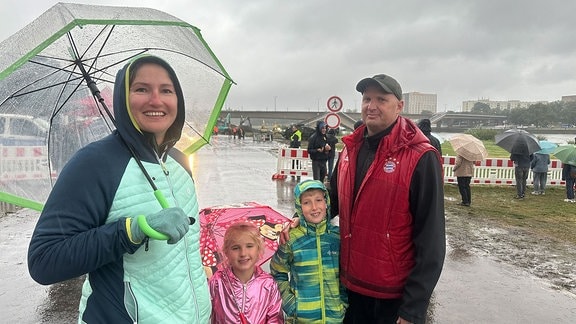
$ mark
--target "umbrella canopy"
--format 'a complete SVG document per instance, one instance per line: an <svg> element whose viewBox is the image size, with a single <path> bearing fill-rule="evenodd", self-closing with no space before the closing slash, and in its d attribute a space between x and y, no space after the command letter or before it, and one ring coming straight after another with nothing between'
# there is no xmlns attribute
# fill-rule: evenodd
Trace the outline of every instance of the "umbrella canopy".
<svg viewBox="0 0 576 324"><path fill-rule="evenodd" d="M200 241L200 249L202 257L202 261L209 275L218 269L220 265L224 260L224 256L222 252L223 241L225 232L228 227L236 222L245 221L254 223L260 230L264 243L265 250L262 257L259 261L260 265L270 259L278 247L278 238L284 224L290 222L291 220L270 207L253 202L232 205L211 207L202 209L199 214L201 228Z"/></svg>
<svg viewBox="0 0 576 324"><path fill-rule="evenodd" d="M454 150L457 154L461 156L465 159L471 161L481 161L488 157L487 151L482 141L475 137L469 134L459 134L450 138L449 140Z"/></svg>
<svg viewBox="0 0 576 324"><path fill-rule="evenodd" d="M36 146L24 148L25 157L13 143L0 142L4 149L0 172L2 185L0 199L27 207L44 202L59 171L77 149L110 133L114 128L113 116L108 109L113 104L109 101L117 71L132 58L144 54L156 55L164 59L174 68L184 91L186 107L186 123L178 148L189 154L208 143L226 97L233 82L196 27L171 15L154 9L58 3L17 33L0 43L0 119L4 115L17 115L47 126L35 135ZM28 135L29 127L21 127L18 136Z"/></svg>
<svg viewBox="0 0 576 324"><path fill-rule="evenodd" d="M520 129L511 129L504 132L495 136L495 144L503 148L507 151L511 153L526 154L531 154L541 149L537 137L530 133L524 130Z"/></svg>
<svg viewBox="0 0 576 324"><path fill-rule="evenodd" d="M576 166L576 146L574 145L568 144L566 145L561 145L554 149L552 153L555 157L564 163Z"/></svg>
<svg viewBox="0 0 576 324"><path fill-rule="evenodd" d="M556 147L558 147L558 144L548 141L544 140L541 140L540 139L539 144L541 148L540 150L535 152L535 153L544 154L549 154L553 152Z"/></svg>

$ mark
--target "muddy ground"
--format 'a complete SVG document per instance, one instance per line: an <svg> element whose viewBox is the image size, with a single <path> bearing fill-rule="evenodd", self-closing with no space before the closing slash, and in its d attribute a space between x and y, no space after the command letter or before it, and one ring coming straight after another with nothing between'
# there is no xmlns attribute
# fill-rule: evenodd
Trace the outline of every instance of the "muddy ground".
<svg viewBox="0 0 576 324"><path fill-rule="evenodd" d="M499 223L477 218L465 208L455 206L456 200L450 197L446 197L446 227L450 253L457 255L472 255L489 257L498 262L514 265L523 269L537 277L549 282L552 289L565 290L570 293L576 294L576 246L551 240L517 227L505 227Z"/></svg>

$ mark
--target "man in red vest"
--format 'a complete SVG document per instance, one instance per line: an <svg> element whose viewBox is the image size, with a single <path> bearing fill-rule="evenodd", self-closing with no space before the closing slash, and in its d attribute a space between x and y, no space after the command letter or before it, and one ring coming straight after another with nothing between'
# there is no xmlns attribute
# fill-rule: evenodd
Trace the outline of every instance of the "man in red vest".
<svg viewBox="0 0 576 324"><path fill-rule="evenodd" d="M441 273L445 256L445 231L443 181L441 158L428 139L411 120L400 116L404 104L401 87L395 79L382 73L371 78L365 78L358 83L355 89L362 94L361 116L364 124L342 139L345 146L339 157L331 182L332 216L339 216L341 239L341 280L349 292L349 306L344 323L425 323L430 298Z"/></svg>

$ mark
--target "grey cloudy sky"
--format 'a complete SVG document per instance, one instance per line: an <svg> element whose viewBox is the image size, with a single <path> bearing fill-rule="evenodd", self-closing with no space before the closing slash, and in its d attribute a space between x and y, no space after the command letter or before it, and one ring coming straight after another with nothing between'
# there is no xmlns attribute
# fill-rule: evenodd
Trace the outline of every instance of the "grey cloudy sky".
<svg viewBox="0 0 576 324"><path fill-rule="evenodd" d="M316 0L296 1L274 0L114 0L73 1L91 4L150 7L167 12L200 28L204 37L237 85L232 88L225 105L226 109L257 110L288 110L326 110L326 99L335 94L343 99L345 109L360 109L360 96L355 90L356 83L362 78L380 73L390 74L400 82L404 92L437 93L438 109L460 111L462 101L486 98L493 100L552 101L560 100L562 95L576 95L576 2L564 0L534 1L500 0L442 0L432 1ZM0 4L0 39L4 40L57 2L50 0L3 0Z"/></svg>

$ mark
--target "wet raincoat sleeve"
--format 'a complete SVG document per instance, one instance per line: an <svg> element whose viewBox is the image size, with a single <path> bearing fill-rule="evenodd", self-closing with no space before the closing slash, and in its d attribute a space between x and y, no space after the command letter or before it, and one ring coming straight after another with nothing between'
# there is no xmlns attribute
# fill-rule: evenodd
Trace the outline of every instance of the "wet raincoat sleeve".
<svg viewBox="0 0 576 324"><path fill-rule="evenodd" d="M287 244L280 245L273 257L270 263L271 274L278 286L282 300L282 308L288 317L294 317L296 310L296 302L295 289L290 285L289 275L293 261L293 255L290 244L286 243Z"/></svg>
<svg viewBox="0 0 576 324"><path fill-rule="evenodd" d="M119 160L112 155L102 160L101 152L96 145L87 146L76 154L62 171L48 199L40 216L30 242L28 254L28 265L30 274L35 281L42 284L51 284L78 277L122 258L123 254L135 252L140 245L131 243L126 233L125 219L115 222L105 223L115 191L110 189L115 187L122 176L123 167L118 167Z"/></svg>
<svg viewBox="0 0 576 324"><path fill-rule="evenodd" d="M446 252L445 231L443 174L439 159L435 151L429 151L422 156L416 167L410 186L410 208L414 219L413 238L413 243L415 247L415 265L405 283L402 302L399 312L399 316L413 323L424 323L426 318L426 311L433 291L439 279L442 269Z"/></svg>

